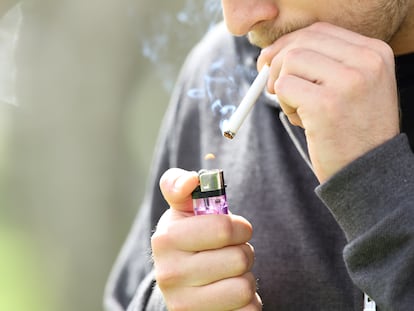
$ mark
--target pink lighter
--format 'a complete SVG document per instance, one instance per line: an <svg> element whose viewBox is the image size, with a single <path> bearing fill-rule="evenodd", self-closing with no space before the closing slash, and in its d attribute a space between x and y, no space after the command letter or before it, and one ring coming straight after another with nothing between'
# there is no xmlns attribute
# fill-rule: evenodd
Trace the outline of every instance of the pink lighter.
<svg viewBox="0 0 414 311"><path fill-rule="evenodd" d="M192 193L193 207L195 215L222 214L228 214L228 205L226 197L225 188L226 186L224 182L223 170L219 169L213 169L209 170L203 169L198 172L200 184Z"/></svg>

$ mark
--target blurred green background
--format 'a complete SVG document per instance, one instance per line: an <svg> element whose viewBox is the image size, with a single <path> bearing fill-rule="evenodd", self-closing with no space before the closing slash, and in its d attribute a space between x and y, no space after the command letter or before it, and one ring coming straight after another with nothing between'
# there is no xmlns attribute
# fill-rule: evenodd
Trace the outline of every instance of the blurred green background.
<svg viewBox="0 0 414 311"><path fill-rule="evenodd" d="M144 191L146 178L159 126L179 67L190 48L213 23L222 19L218 1L98 0L37 0L17 2L11 0L0 3L0 72L13 82L7 85L15 97L10 101L0 98L0 311L30 311L102 310L103 291L109 272L134 218ZM10 26L20 15L21 21L11 60L4 56Z"/></svg>

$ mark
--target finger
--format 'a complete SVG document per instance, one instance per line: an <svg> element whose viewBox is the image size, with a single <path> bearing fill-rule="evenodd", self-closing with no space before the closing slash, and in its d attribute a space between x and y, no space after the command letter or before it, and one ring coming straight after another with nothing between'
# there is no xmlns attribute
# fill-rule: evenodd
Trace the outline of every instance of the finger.
<svg viewBox="0 0 414 311"><path fill-rule="evenodd" d="M313 110L311 109L305 109L309 107L313 108L311 99L321 97L322 88L318 85L293 75L285 75L277 80L275 84L275 89L278 95L280 106L292 124L307 129L307 124L303 124L303 120L307 120L305 113Z"/></svg>
<svg viewBox="0 0 414 311"><path fill-rule="evenodd" d="M253 274L249 272L242 276L233 278L225 279L215 283L202 287L205 291L209 293L217 302L212 301L212 305L217 304L217 310L236 310L246 306L251 303L256 296L256 280ZM200 302L205 305L207 303L203 298ZM206 307L206 310L213 310L211 309Z"/></svg>
<svg viewBox="0 0 414 311"><path fill-rule="evenodd" d="M259 295L258 296L257 292L252 302L248 305L241 308L237 309L237 311L258 311L262 310L263 306L262 301Z"/></svg>
<svg viewBox="0 0 414 311"><path fill-rule="evenodd" d="M179 264L171 264L171 257L165 260L161 258L156 260L156 278L160 287L164 289L178 287L193 287L204 286L218 281L224 279L241 276L250 271L253 265L254 259L254 252L252 246L248 243L237 246L231 246L218 250L212 250L188 254L180 257ZM173 260L177 262L177 254L175 254Z"/></svg>
<svg viewBox="0 0 414 311"><path fill-rule="evenodd" d="M177 219L173 222L164 221L162 228L157 229L152 238L153 253L157 254L157 250L163 251L167 249L172 249L189 252L195 252L213 249L219 249L227 246L243 244L249 241L252 236L252 227L250 223L242 217L234 215L205 215L202 217L188 217Z"/></svg>
<svg viewBox="0 0 414 311"><path fill-rule="evenodd" d="M205 286L183 288L165 297L168 307L173 310L186 310L209 311L237 310L249 305L256 297L256 280L251 272L239 277L225 279Z"/></svg>
<svg viewBox="0 0 414 311"><path fill-rule="evenodd" d="M338 62L330 57L313 50L303 48L300 49L294 49L287 52L280 70L279 78L285 75L292 75L318 85L325 85L332 80L327 80L327 77L331 77L333 72L340 77L345 68L342 63ZM336 83L337 79L332 79Z"/></svg>
<svg viewBox="0 0 414 311"><path fill-rule="evenodd" d="M297 113L297 110L294 108L285 103L284 99L282 99L278 97L278 101L279 105L291 124L295 126L296 126L304 128L302 122L302 121Z"/></svg>
<svg viewBox="0 0 414 311"><path fill-rule="evenodd" d="M309 76L309 80L315 80L315 69L319 70L318 66L326 61L330 64L345 65L355 67L361 67L365 64L361 64L363 57L349 57L349 55L356 55L360 56L371 52L366 50L361 47L342 40L335 37L329 36L322 34L312 34L301 40L296 41L289 45L283 47L272 59L268 83L268 88L270 92L274 92L273 87L274 83L279 77L286 62L298 61L298 56L303 56L305 55L313 58L309 59L304 58L300 65L302 67L296 66L296 69L302 71L312 69L313 71L312 76ZM317 62L313 62L317 56Z"/></svg>
<svg viewBox="0 0 414 311"><path fill-rule="evenodd" d="M192 191L196 188L199 182L198 178L198 174L195 172L186 171L182 169L175 168L171 168L164 173L160 179L160 188L163 195L165 199L168 203L170 207L178 211L187 212L191 212L193 211L191 195Z"/></svg>
<svg viewBox="0 0 414 311"><path fill-rule="evenodd" d="M203 252L198 252L191 256L187 262L186 269L189 276L197 275L197 279L188 280L188 286L200 286L212 283L220 280L243 275L251 270L254 262L254 249L250 244L246 243L238 246L231 246L216 250L211 250Z"/></svg>
<svg viewBox="0 0 414 311"><path fill-rule="evenodd" d="M312 30L316 32L322 33L336 37L355 45L364 46L368 46L373 49L380 51L384 45L384 41L377 39L365 36L357 32L352 31L339 26L324 22L319 22L314 24L309 27Z"/></svg>
<svg viewBox="0 0 414 311"><path fill-rule="evenodd" d="M363 68L366 62L377 61L387 63L389 68L393 68L393 53L389 46L379 40L364 37L360 35L338 27L324 27L324 25L317 24L302 30L294 32L283 37L270 46L262 50L258 60L258 68L264 63L271 63L270 74L268 82L268 90L272 93L274 92L273 88L274 82L278 77L286 57L292 50L301 49L305 49L312 50L346 65L358 68Z"/></svg>
<svg viewBox="0 0 414 311"><path fill-rule="evenodd" d="M383 40L378 39L365 36L359 33L351 31L347 29L331 24L322 22L318 22L310 26L311 30L333 36L348 42L353 45L365 48L369 48L370 50L374 51L379 55L381 55L383 59L390 62L391 66L394 62L394 53L391 47ZM358 61L364 57L355 57L354 60Z"/></svg>
<svg viewBox="0 0 414 311"><path fill-rule="evenodd" d="M319 22L290 33L280 38L272 44L261 51L258 60L258 65L263 66L265 62L268 62L276 55L287 46L305 46L309 43L308 48L325 48L329 40L335 39L337 41L331 41L331 46L335 47L336 43L343 44L348 44L352 46L369 47L376 50L382 50L384 42L376 39L370 38L343 28L327 23ZM343 58L338 54L339 59Z"/></svg>

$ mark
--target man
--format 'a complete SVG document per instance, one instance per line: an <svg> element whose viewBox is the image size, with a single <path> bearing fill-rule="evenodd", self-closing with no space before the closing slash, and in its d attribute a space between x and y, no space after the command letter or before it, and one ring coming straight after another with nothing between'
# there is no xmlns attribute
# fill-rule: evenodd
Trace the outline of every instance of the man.
<svg viewBox="0 0 414 311"><path fill-rule="evenodd" d="M412 310L414 303L414 158L408 141L414 142L412 101L414 97L414 1L389 0L347 1L296 1L222 0L225 24L235 38L231 37L220 26L209 34L194 50L185 64L164 123L148 193L133 229L115 267L108 288L107 310L243 310L369 310L363 299L365 293L375 301L379 310ZM197 174L190 171L211 166L224 168L231 215L193 216L190 194L197 184ZM266 63L271 66L267 90L278 95L278 103L270 96L263 95L233 141L223 139L217 128L251 83L256 59L258 70ZM215 162L210 164L202 159L209 151L217 155ZM251 47L245 37L264 50ZM304 153L309 155L311 169L306 164ZM156 188L159 178L162 196ZM153 265L148 259L152 250Z"/></svg>

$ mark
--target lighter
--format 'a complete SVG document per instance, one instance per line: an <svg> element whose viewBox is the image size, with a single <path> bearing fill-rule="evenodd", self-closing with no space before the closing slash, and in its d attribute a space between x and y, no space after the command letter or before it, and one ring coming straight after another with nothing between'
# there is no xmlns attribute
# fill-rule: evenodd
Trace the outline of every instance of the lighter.
<svg viewBox="0 0 414 311"><path fill-rule="evenodd" d="M223 170L219 169L214 169L208 170L204 169L199 171L199 179L200 183L198 187L192 192L193 206L194 211L195 215L220 214L228 214L228 207L225 190L226 185L224 184Z"/></svg>

